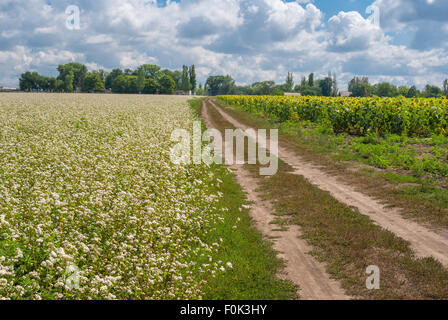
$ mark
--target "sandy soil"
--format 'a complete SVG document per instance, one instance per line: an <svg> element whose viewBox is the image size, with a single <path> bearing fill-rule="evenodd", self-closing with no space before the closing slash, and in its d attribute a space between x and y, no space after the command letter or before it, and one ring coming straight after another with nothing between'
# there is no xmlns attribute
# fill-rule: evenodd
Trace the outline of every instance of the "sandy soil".
<svg viewBox="0 0 448 320"><path fill-rule="evenodd" d="M272 239L274 249L279 251L279 257L284 259L286 266L283 274L278 276L289 280L298 285L300 298L306 300L319 300L350 299L345 294L339 283L328 275L325 270L325 264L319 262L313 257L308 252L312 249L305 240L299 238L301 234L299 226L289 226L287 231L274 231L280 227L269 223L275 218L272 214L274 211L271 203L267 200L263 200L257 192L259 178L255 178L242 166L235 165L230 167L236 175L236 180L247 194L247 198L252 204L250 210L250 215L254 219L257 229L267 238ZM203 120L208 128L215 128L213 121L207 111L207 108L203 102L201 110Z"/></svg>
<svg viewBox="0 0 448 320"><path fill-rule="evenodd" d="M411 246L418 257L433 257L439 261L446 267L448 267L448 230L443 230L433 231L413 221L403 218L400 214L400 210L387 208L383 202L356 191L354 187L343 183L336 178L326 173L315 166L306 162L296 153L286 148L280 144L276 156L294 168L296 174L300 175L306 178L309 182L323 190L327 191L335 198L339 201L349 206L357 208L359 212L370 217L378 225L392 232L398 236L410 242ZM245 130L250 128L231 116L211 101L209 105L213 105L226 120L237 128ZM269 141L267 141L268 146L262 144L261 147L269 149Z"/></svg>

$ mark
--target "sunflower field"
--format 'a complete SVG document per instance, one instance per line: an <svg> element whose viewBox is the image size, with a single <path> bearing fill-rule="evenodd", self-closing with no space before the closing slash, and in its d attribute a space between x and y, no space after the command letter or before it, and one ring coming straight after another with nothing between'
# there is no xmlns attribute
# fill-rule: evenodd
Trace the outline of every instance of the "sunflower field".
<svg viewBox="0 0 448 320"><path fill-rule="evenodd" d="M291 121L307 121L330 126L335 133L346 133L354 135L365 135L369 133L375 133L380 135L391 134L426 137L433 135L448 135L447 125L448 121L448 100L444 98L424 98L410 99L402 97L394 98L382 98L378 97L366 98L322 97L312 97L308 96L300 97L274 96L218 96L219 100L230 105L235 105L247 111L282 122Z"/></svg>

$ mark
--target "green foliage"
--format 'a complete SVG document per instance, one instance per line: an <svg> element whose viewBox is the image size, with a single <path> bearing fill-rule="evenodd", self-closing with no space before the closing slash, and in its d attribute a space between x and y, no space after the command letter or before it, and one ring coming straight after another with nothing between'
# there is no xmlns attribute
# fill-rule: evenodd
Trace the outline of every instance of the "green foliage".
<svg viewBox="0 0 448 320"><path fill-rule="evenodd" d="M143 66L138 69L138 74L137 78L136 87L138 92L141 93L145 86L145 74Z"/></svg>
<svg viewBox="0 0 448 320"><path fill-rule="evenodd" d="M428 98L435 97L441 97L443 96L443 92L442 91L439 87L431 85L427 84L429 85L426 85L425 89L422 93L424 97Z"/></svg>
<svg viewBox="0 0 448 320"><path fill-rule="evenodd" d="M112 88L113 84L113 82L118 76L123 75L123 71L120 69L113 69L106 77L105 83L105 87L108 89Z"/></svg>
<svg viewBox="0 0 448 320"><path fill-rule="evenodd" d="M185 65L183 66L182 79L182 85L181 83L182 89L185 93L190 91L191 89L190 77L189 72L189 68Z"/></svg>
<svg viewBox="0 0 448 320"><path fill-rule="evenodd" d="M410 87L406 96L408 98L415 98L419 96L419 93L416 87L415 86L411 86L413 87Z"/></svg>
<svg viewBox="0 0 448 320"><path fill-rule="evenodd" d="M194 94L196 90L197 84L196 76L195 67L196 66L192 65L189 70L189 79L191 87L192 93Z"/></svg>
<svg viewBox="0 0 448 320"><path fill-rule="evenodd" d="M292 72L288 72L288 73L285 85L285 91L290 92L293 90L294 83L294 79L293 74Z"/></svg>
<svg viewBox="0 0 448 320"><path fill-rule="evenodd" d="M374 94L380 97L394 97L398 95L398 91L397 87L387 82L382 82L384 83L380 83L373 86L373 90Z"/></svg>
<svg viewBox="0 0 448 320"><path fill-rule="evenodd" d="M82 91L85 92L100 92L104 91L104 82L100 79L98 75L94 74L90 74L88 75L87 75L84 81Z"/></svg>
<svg viewBox="0 0 448 320"><path fill-rule="evenodd" d="M278 87L277 87L273 90L272 95L279 96L284 96L284 92Z"/></svg>
<svg viewBox="0 0 448 320"><path fill-rule="evenodd" d="M371 94L372 89L371 88L368 78L366 77L358 78L360 77L354 77L349 83L348 90L352 93L351 97L369 97Z"/></svg>
<svg viewBox="0 0 448 320"><path fill-rule="evenodd" d="M325 96L331 96L333 93L333 79L329 76L322 80L320 80L318 81L318 85L321 90L322 95Z"/></svg>
<svg viewBox="0 0 448 320"><path fill-rule="evenodd" d="M211 76L207 79L206 86L208 90L208 94L212 96L219 95L227 94L231 94L235 88L235 82L230 75L226 75L228 76Z"/></svg>
<svg viewBox="0 0 448 320"><path fill-rule="evenodd" d="M308 78L308 85L309 87L313 87L314 85L314 73L311 73Z"/></svg>
<svg viewBox="0 0 448 320"><path fill-rule="evenodd" d="M128 77L124 75L118 75L120 76L116 77L112 84L112 88L113 92L118 93L127 93L128 87Z"/></svg>
<svg viewBox="0 0 448 320"><path fill-rule="evenodd" d="M164 75L160 80L160 93L165 94L171 94L174 92L176 85L174 81L171 76L167 75Z"/></svg>
<svg viewBox="0 0 448 320"><path fill-rule="evenodd" d="M145 79L145 83L143 91L144 94L153 94L157 93L158 88L158 84L155 79L149 78L151 79Z"/></svg>
<svg viewBox="0 0 448 320"><path fill-rule="evenodd" d="M253 94L260 95L271 95L275 89L275 82L273 81L261 81L263 82L258 82L253 84L252 86L252 90Z"/></svg>
<svg viewBox="0 0 448 320"><path fill-rule="evenodd" d="M22 91L42 91L59 92L64 90L63 82L61 80L51 77L40 76L37 72L26 72L21 75L19 82L19 86Z"/></svg>
<svg viewBox="0 0 448 320"><path fill-rule="evenodd" d="M71 71L65 76L64 81L64 91L70 93L72 93L74 90L74 85L73 87L74 79L74 75L72 71Z"/></svg>
<svg viewBox="0 0 448 320"><path fill-rule="evenodd" d="M141 69L143 69L145 79L146 78L154 79L157 81L162 75L161 69L160 66L148 64L145 64L141 66Z"/></svg>
<svg viewBox="0 0 448 320"><path fill-rule="evenodd" d="M58 79L65 81L70 74L73 74L72 85L72 90L67 92L71 92L75 89L81 89L83 85L84 80L87 75L87 67L84 65L76 62L72 62L64 65L59 65L57 69L59 73ZM69 86L66 82L66 89L70 87Z"/></svg>
<svg viewBox="0 0 448 320"><path fill-rule="evenodd" d="M168 94L173 94L175 90L181 89L186 91L195 90L196 86L196 74L194 65L189 68L184 65L184 72L168 70L161 70L160 66L148 64L144 64L135 70L129 69L114 69L109 73L103 70L97 70L87 73L87 68L83 65L79 63L69 63L58 67L59 75L57 78L50 78L39 75L37 72L26 72L21 75L19 82L21 90L26 91L74 92L75 90L80 89L84 92L103 92L107 89L111 89L115 93L121 93L134 94L138 93L153 94L159 93Z"/></svg>
<svg viewBox="0 0 448 320"><path fill-rule="evenodd" d="M175 90L181 90L182 74L182 72L178 70L174 70L174 71L166 69L161 72L165 75L171 76L170 77L174 80L175 84Z"/></svg>

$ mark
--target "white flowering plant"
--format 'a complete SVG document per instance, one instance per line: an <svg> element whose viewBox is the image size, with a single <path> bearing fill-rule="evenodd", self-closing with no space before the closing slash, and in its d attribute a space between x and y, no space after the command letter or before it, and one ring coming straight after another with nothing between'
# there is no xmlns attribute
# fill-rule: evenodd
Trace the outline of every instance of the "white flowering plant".
<svg viewBox="0 0 448 320"><path fill-rule="evenodd" d="M204 241L208 233L222 222L217 205L223 194L212 192L218 185L211 169L205 165L177 165L170 162L171 131L181 128L190 130L194 117L184 97L38 94L0 94L0 299L201 299L201 288L206 279L233 267L230 262L210 262L221 243L209 244ZM77 286L68 285L76 274Z"/></svg>

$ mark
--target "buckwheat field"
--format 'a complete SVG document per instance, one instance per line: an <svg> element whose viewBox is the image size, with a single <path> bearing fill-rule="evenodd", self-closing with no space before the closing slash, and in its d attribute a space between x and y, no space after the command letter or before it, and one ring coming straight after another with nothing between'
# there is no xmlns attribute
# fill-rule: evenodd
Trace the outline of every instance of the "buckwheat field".
<svg viewBox="0 0 448 320"><path fill-rule="evenodd" d="M172 131L179 128L190 130L195 119L185 97L172 97L48 94L0 94L0 299L192 299L201 297L200 284L231 266L229 261L212 262L212 254L221 244L207 245L203 238L221 222L217 204L222 194L211 191L220 183L206 165L175 165L170 160L170 149L176 142L170 141Z"/></svg>

